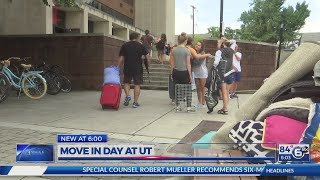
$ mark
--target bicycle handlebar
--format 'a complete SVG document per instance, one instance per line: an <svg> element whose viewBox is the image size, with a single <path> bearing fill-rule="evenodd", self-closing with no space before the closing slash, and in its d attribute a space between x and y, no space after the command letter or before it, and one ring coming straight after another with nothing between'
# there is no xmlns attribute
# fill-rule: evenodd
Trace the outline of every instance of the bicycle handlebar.
<svg viewBox="0 0 320 180"><path fill-rule="evenodd" d="M11 58L7 59L8 61L13 60L21 60L21 58L17 57L9 57Z"/></svg>

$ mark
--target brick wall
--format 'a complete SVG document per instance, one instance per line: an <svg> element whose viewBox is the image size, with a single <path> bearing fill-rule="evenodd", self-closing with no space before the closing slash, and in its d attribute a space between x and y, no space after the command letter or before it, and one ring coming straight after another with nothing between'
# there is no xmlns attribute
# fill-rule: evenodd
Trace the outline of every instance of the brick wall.
<svg viewBox="0 0 320 180"><path fill-rule="evenodd" d="M121 40L106 36L85 34L87 35L70 35L66 36L60 35L19 36L0 36L0 59L5 59L11 57L32 57L31 64L39 64L44 61L49 64L56 64L62 66L66 72L70 73L71 77L69 77L72 82L74 89L81 89L100 90L103 80L103 70L105 67L116 63L120 47L124 42Z"/></svg>
<svg viewBox="0 0 320 180"><path fill-rule="evenodd" d="M241 42L237 42L238 46L241 48L242 56L241 64L242 70L242 79L239 85L238 90L255 90L259 89L262 84L264 79L270 76L276 69L276 51L277 47L274 45L263 43ZM204 42L204 48L205 52L210 53L214 55L217 49L217 40L213 40L206 39Z"/></svg>

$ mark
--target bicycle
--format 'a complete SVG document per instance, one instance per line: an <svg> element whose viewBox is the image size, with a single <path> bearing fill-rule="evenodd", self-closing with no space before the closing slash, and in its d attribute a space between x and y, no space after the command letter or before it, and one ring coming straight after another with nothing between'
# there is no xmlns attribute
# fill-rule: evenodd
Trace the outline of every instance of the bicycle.
<svg viewBox="0 0 320 180"><path fill-rule="evenodd" d="M43 64L37 66L35 69L43 72L43 78L46 80L48 88L47 93L51 95L55 95L59 93L61 90L60 74L59 76L56 72L52 71L50 67L44 62Z"/></svg>
<svg viewBox="0 0 320 180"><path fill-rule="evenodd" d="M4 92L5 96L0 96L0 102L4 101L8 96L8 91L9 90L8 86L12 86L15 88L20 90L19 97L21 92L22 90L29 98L34 99L39 99L43 97L46 93L47 91L47 87L46 80L40 75L43 71L29 71L29 69L33 66L25 64L21 64L21 67L23 67L24 71L23 70L20 76L21 77L16 76L8 67L10 66L10 61L13 60L20 60L20 58L12 57L7 60L1 61L0 64L3 66L1 72L0 70L1 76L0 83L2 83L1 87L3 87L0 89L6 89L7 91L7 92Z"/></svg>
<svg viewBox="0 0 320 180"><path fill-rule="evenodd" d="M67 73L65 72L61 66L55 65L45 64L47 63L43 62L44 63L38 66L37 67L38 70L41 70L45 72L49 72L57 75L59 79L59 85L61 89L61 91L67 93L71 91L72 90L72 86L70 80L66 77Z"/></svg>

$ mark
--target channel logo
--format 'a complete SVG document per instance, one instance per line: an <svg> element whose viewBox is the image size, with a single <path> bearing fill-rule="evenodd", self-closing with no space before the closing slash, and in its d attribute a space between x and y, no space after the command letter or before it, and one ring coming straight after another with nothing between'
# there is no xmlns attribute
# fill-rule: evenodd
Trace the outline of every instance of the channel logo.
<svg viewBox="0 0 320 180"><path fill-rule="evenodd" d="M278 161L280 162L284 162L291 161L289 162L295 161L306 162L310 162L310 149L309 144L279 144L278 153Z"/></svg>
<svg viewBox="0 0 320 180"><path fill-rule="evenodd" d="M16 162L53 162L54 160L54 146L51 144L42 145L26 144L17 144L16 155Z"/></svg>

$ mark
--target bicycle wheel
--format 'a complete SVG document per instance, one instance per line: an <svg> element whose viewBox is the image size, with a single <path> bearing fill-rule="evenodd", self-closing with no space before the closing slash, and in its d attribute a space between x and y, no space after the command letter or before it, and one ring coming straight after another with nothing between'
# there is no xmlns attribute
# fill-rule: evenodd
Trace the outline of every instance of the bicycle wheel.
<svg viewBox="0 0 320 180"><path fill-rule="evenodd" d="M58 74L59 75L65 75L66 74L62 67L57 65L52 65L50 69L52 71Z"/></svg>
<svg viewBox="0 0 320 180"><path fill-rule="evenodd" d="M46 81L41 75L37 74L27 74L22 80L22 87L23 91L29 98L34 99L39 99L43 97L46 94L47 90L47 86Z"/></svg>
<svg viewBox="0 0 320 180"><path fill-rule="evenodd" d="M63 76L60 76L61 90L61 91L65 93L69 93L72 89L72 85L70 81L67 77Z"/></svg>
<svg viewBox="0 0 320 180"><path fill-rule="evenodd" d="M55 95L59 93L61 90L61 84L59 76L55 75L54 73L48 72L43 75L43 76L47 83L47 89L48 87L47 93L51 95Z"/></svg>
<svg viewBox="0 0 320 180"><path fill-rule="evenodd" d="M0 103L6 100L9 95L9 90L10 86L11 86L7 77L1 73L0 74Z"/></svg>

